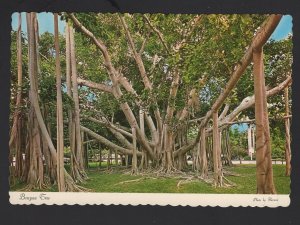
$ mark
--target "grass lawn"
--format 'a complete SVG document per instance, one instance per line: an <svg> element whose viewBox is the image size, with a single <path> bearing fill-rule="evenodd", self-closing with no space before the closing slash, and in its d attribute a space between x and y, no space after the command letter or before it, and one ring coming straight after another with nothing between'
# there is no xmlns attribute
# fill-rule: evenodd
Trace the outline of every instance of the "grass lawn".
<svg viewBox="0 0 300 225"><path fill-rule="evenodd" d="M230 181L234 182L237 186L229 187L216 188L211 185L200 180L195 180L184 183L183 181L178 188L177 184L181 180L177 178L165 178L152 176L150 177L138 175L137 176L133 176L128 173L120 172L116 172L108 173L105 169L107 165L102 165L101 170L97 171L98 164L94 163L95 164L90 164L90 168L87 173L89 178L82 186L87 188L94 192L116 192L155 193L209 193L232 194L256 194L256 184L255 165L235 165L229 168L224 169L232 173L240 175L238 176L226 176ZM285 176L285 165L273 165L275 186L278 194L290 194L290 178ZM22 183L17 183L11 187L11 191L17 191L26 186ZM57 191L56 185L41 191ZM128 181L130 180L136 180L134 181ZM33 191L39 191L38 189Z"/></svg>
<svg viewBox="0 0 300 225"><path fill-rule="evenodd" d="M89 179L82 186L88 188L94 192L124 192L147 193L206 193L251 194L256 194L256 176L255 165L236 165L230 168L226 168L226 170L241 176L225 176L231 181L237 185L232 187L216 188L211 185L200 180L183 183L178 187L176 186L181 179L173 178L149 178L143 179L143 177L138 175L136 177L129 174L118 172L104 173L102 169L100 173L96 168L96 165L91 164L88 173ZM290 194L290 178L285 176L285 165L273 165L275 186L278 194ZM16 191L25 185L18 184L10 188L12 191ZM56 186L49 189L43 191L56 191ZM131 182L125 182L129 180L138 180ZM105 165L101 168L104 169Z"/></svg>
<svg viewBox="0 0 300 225"><path fill-rule="evenodd" d="M251 194L256 193L256 176L255 165L236 165L233 167L225 169L241 176L229 176L227 178L238 186L232 187L216 188L202 181L194 181L186 183L183 183L177 188L179 180L174 178L144 179L137 181L126 183L120 183L129 180L135 180L140 178L143 176L132 176L128 174L115 173L107 174L101 174L95 170L88 173L90 180L86 184L82 185L97 192L126 192L149 193L228 193ZM273 165L274 178L275 184L278 194L290 194L290 178L285 176L285 165Z"/></svg>

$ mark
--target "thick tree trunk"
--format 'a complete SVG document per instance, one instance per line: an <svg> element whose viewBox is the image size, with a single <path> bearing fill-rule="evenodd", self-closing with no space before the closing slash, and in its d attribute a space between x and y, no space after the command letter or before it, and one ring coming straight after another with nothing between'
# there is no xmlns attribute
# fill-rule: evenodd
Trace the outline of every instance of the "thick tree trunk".
<svg viewBox="0 0 300 225"><path fill-rule="evenodd" d="M29 130L29 146L28 144L30 158L29 169L28 171L27 182L29 186L29 189L33 188L37 188L42 189L44 184L43 168L43 164L41 151L40 138L39 130L37 120L35 116L34 110L32 107L30 110L28 122Z"/></svg>
<svg viewBox="0 0 300 225"><path fill-rule="evenodd" d="M172 171L174 167L173 157L172 152L173 154L173 147L174 143L173 132L171 128L170 128L168 124L164 124L163 147L164 151L163 158L163 167L165 172L168 173Z"/></svg>
<svg viewBox="0 0 300 225"><path fill-rule="evenodd" d="M70 143L71 161L70 165L71 167L71 174L74 180L81 179L81 178L80 174L78 170L78 163L76 157L76 152L75 145L76 147L75 138L76 140L75 133L75 129L74 114L72 109L69 109L68 114L68 118L69 138ZM72 94L71 67L71 63L70 42L70 29L72 29L69 25L68 23L66 26L66 74L67 94L72 100L73 98Z"/></svg>
<svg viewBox="0 0 300 225"><path fill-rule="evenodd" d="M43 166L43 162L40 143L41 139L41 134L47 144L52 159L53 165L56 169L57 163L57 155L56 150L53 144L44 121L39 104L38 98L37 77L37 52L36 47L34 21L35 23L35 13L27 13L28 42L29 44L29 68L30 90L29 96L31 105L31 111L29 115L30 122L28 123L28 127L29 135L28 133L29 141L27 148L30 149L26 151L29 162L27 159L28 167L29 167L27 179L30 187L35 180L40 187L43 182L42 172ZM83 190L75 185L73 181L68 174L64 168L64 175L66 179L65 186L66 184L66 190L74 191L78 191Z"/></svg>
<svg viewBox="0 0 300 225"><path fill-rule="evenodd" d="M290 176L291 170L291 156L290 139L290 121L289 117L288 117L290 113L289 106L289 91L287 86L284 91L285 95L285 112L286 116L285 121L285 135L286 141L285 146L285 150L286 168L286 173L285 171L286 176Z"/></svg>
<svg viewBox="0 0 300 225"><path fill-rule="evenodd" d="M136 137L136 132L135 128L132 128L133 142L133 148L132 163L132 174L136 174L138 173L137 160L137 152Z"/></svg>
<svg viewBox="0 0 300 225"><path fill-rule="evenodd" d="M175 110L175 99L176 97L179 84L180 77L179 72L178 70L175 70L173 80L170 88L170 92L169 96L167 109L166 112L164 128L164 148L163 148L165 153L164 156L164 168L166 172L170 172L174 168L173 163L173 159L174 143L175 137L174 132L172 128L173 123L172 122L173 115Z"/></svg>
<svg viewBox="0 0 300 225"><path fill-rule="evenodd" d="M30 189L35 187L42 188L44 184L43 167L43 162L40 143L41 139L39 130L39 126L43 120L40 109L38 104L37 87L37 46L35 31L35 21L36 13L27 13L27 29L28 31L29 65L30 91L29 95L30 103L31 103L28 121L28 131L29 129L28 138L29 142L27 146L29 149L28 151L29 155L25 156L30 158L29 164L29 168L27 178L27 182ZM46 127L40 127L41 130L46 129Z"/></svg>
<svg viewBox="0 0 300 225"><path fill-rule="evenodd" d="M75 48L75 44L74 37L73 28L68 26L68 30L67 31L69 39L68 42L69 42L69 46L68 50L70 53L70 65L71 81L74 105L73 117L72 134L72 138L73 138L71 147L72 147L74 155L72 166L74 167L72 169L73 173L73 177L76 181L81 182L85 179L87 178L86 175L84 168L83 156L82 143L80 125L80 119L79 98L78 94L77 73L76 63Z"/></svg>
<svg viewBox="0 0 300 225"><path fill-rule="evenodd" d="M223 185L222 176L222 172L221 153L221 149L219 132L218 123L218 112L214 112L213 115L213 159L214 177L214 185L217 186L221 186Z"/></svg>
<svg viewBox="0 0 300 225"><path fill-rule="evenodd" d="M193 155L192 160L193 158L192 169L197 172L201 171L200 170L201 162L200 163L201 159L200 153L201 151L201 142L198 142L196 146L195 146L193 151ZM178 156L178 157L179 158L181 155Z"/></svg>
<svg viewBox="0 0 300 225"><path fill-rule="evenodd" d="M254 49L253 56L254 70L253 68L254 76L255 107L256 135L256 156L257 178L257 193L262 194L275 194L276 192L273 181L273 176L271 154L270 133L269 129L268 116L268 111L266 101L266 93L263 68L263 56L262 47Z"/></svg>
<svg viewBox="0 0 300 225"><path fill-rule="evenodd" d="M202 128L201 133L200 146L200 173L201 177L206 178L207 178L208 174L207 154L206 149L206 135L205 128Z"/></svg>
<svg viewBox="0 0 300 225"><path fill-rule="evenodd" d="M49 149L48 144L45 138L43 136L42 138L42 152L45 158L46 167L46 171L49 178L51 184L52 184L56 183L57 177L57 170L53 162ZM49 127L47 127L50 137L51 135L49 131L50 131L50 126L46 125ZM47 115L47 110L45 110L45 115ZM46 119L46 116L45 117Z"/></svg>
<svg viewBox="0 0 300 225"><path fill-rule="evenodd" d="M60 60L59 51L60 53L59 44L58 23L58 16L56 12L54 15L54 25L55 45L55 49L56 55L55 53L56 65L56 78L57 100L57 152L57 173L58 189L60 192L64 192L65 190L64 166L64 143L63 122L63 106L62 101L61 80L61 75Z"/></svg>
<svg viewBox="0 0 300 225"><path fill-rule="evenodd" d="M226 165L231 166L232 166L231 155L230 141L229 138L230 140L229 132L229 128L227 128L229 127L225 128L223 138L224 136L224 143L225 153L223 153L225 158L226 158Z"/></svg>
<svg viewBox="0 0 300 225"><path fill-rule="evenodd" d="M11 129L9 145L10 149L10 157L11 161L15 155L15 168L14 173L10 174L11 176L15 176L21 179L23 167L22 144L22 138L21 134L22 128L21 105L22 97L22 83L23 85L22 78L22 47L21 24L22 22L21 17L21 13L19 13L17 36L17 72L18 76L17 91L17 96L15 110L13 117L13 124ZM12 165L12 160L11 162Z"/></svg>
<svg viewBox="0 0 300 225"><path fill-rule="evenodd" d="M29 46L29 69L30 87L30 91L29 96L30 94L31 101L30 101L34 109L39 126L42 134L46 140L50 151L56 166L57 161L56 160L56 150L54 146L50 137L43 119L39 105L37 92L38 94L36 73L37 69L36 64L37 61L35 56L36 50L31 48L35 48L34 31L34 29L31 24L35 24L33 22L34 13L27 13L27 18L28 24L27 26L29 30L28 32Z"/></svg>
<svg viewBox="0 0 300 225"><path fill-rule="evenodd" d="M77 76L76 60L75 51L75 43L74 38L73 29L70 29L70 48L71 62L72 82L73 99L74 103L74 113L75 127L76 147L76 158L78 163L80 167L79 169L83 169L82 148L81 139L80 124L80 120L79 99L78 91Z"/></svg>
<svg viewBox="0 0 300 225"><path fill-rule="evenodd" d="M141 110L140 108L139 113L139 121L141 133L144 137L145 135L145 121L144 116L145 114L142 108ZM145 165L145 167L147 166L145 160L145 156L147 153L143 148L139 150L142 152L142 157L140 166L142 170Z"/></svg>

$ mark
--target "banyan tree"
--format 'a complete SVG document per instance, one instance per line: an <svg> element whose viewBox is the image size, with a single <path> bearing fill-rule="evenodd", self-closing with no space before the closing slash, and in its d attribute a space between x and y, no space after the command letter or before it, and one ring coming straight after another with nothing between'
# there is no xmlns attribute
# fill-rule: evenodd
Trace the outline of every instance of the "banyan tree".
<svg viewBox="0 0 300 225"><path fill-rule="evenodd" d="M61 13L61 20L66 22L65 33L59 36L57 26L58 15L55 13L54 54L49 56L41 55L39 45L38 22L34 13L28 13L27 17L28 53L28 72L22 75L30 79L29 92L22 96L22 78L21 35L19 29L17 34L18 70L17 98L10 141L11 159L15 156L15 174L33 184L42 187L45 174L58 184L60 191L75 190L83 190L76 183L83 182L87 177L84 166L86 136L92 138L130 164L132 174L136 174L150 168L161 173L171 173L185 170L189 167L187 163L188 156L192 157L192 170L203 179L208 179L212 171L215 186L223 186L225 181L223 165L231 165L231 155L229 143L229 128L233 123L237 123L243 113L251 115L255 122L255 145L257 168L257 193L276 193L273 181L271 154L271 144L268 105L268 98L286 90L285 117L289 118L288 88L291 82L291 65L288 57L284 73L277 77L270 88L266 88L265 78L270 76L264 67L272 56L269 51L264 59L264 46L276 44L267 42L281 19L282 15L192 15L134 14ZM51 65L54 69L52 76L56 79L56 101L51 111L39 96L39 82L46 78L40 63L49 57L57 60ZM71 153L70 173L64 169L64 148L69 148ZM26 109L27 117L22 119L18 110L22 97L27 99L29 104ZM289 120L286 118L287 160L290 160L289 136ZM247 85L248 92L244 92L239 87L239 81ZM51 116L55 115L57 119L54 124L47 122ZM28 126L22 136L19 126ZM55 129L56 139L51 133ZM43 164L43 156L46 163L45 170Z"/></svg>

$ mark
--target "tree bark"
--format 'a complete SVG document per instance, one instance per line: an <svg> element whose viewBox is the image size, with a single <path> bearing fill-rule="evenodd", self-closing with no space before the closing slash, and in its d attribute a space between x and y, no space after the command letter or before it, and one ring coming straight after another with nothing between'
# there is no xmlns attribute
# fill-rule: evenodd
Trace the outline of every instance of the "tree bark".
<svg viewBox="0 0 300 225"><path fill-rule="evenodd" d="M132 162L132 174L136 174L138 173L137 160L137 152L136 137L136 133L135 128L132 128L133 140L133 147Z"/></svg>
<svg viewBox="0 0 300 225"><path fill-rule="evenodd" d="M112 87L109 86L104 84L97 83L90 81L79 78L77 78L77 82L78 84L86 86L92 88L97 89L104 92L112 93ZM68 28L70 29L69 26Z"/></svg>
<svg viewBox="0 0 300 225"><path fill-rule="evenodd" d="M214 112L213 115L213 159L214 177L214 185L217 186L221 186L223 185L222 178L222 166L220 158L221 158L220 140L218 124L218 112Z"/></svg>
<svg viewBox="0 0 300 225"><path fill-rule="evenodd" d="M168 172L170 172L173 168L173 156L174 136L174 132L172 128L173 123L172 122L173 115L175 110L175 100L177 93L180 78L179 71L178 72L177 69L174 71L174 75L172 83L170 88L170 92L168 102L164 124L164 152L165 150L164 159L164 169Z"/></svg>
<svg viewBox="0 0 300 225"><path fill-rule="evenodd" d="M40 143L39 133L41 133L49 148L50 153L54 167L58 166L57 165L57 155L56 150L53 144L42 116L41 110L39 106L38 98L37 77L37 52L36 48L35 31L34 25L36 21L36 17L35 13L27 13L27 19L29 51L29 67L30 89L29 97L30 99L32 112L30 118L32 119L31 126L29 126L29 138L31 133L32 138L28 146L31 153L30 158L30 162L29 166L34 169L29 169L28 175L29 185L32 185L36 178L41 188L43 181L42 175L43 163ZM73 190L74 184L68 181L68 188ZM35 128L35 124L38 124L39 129ZM33 154L37 157L36 160L31 155ZM66 171L64 170L65 175L68 175ZM35 168L31 167L35 165ZM33 122L36 120L38 122Z"/></svg>
<svg viewBox="0 0 300 225"><path fill-rule="evenodd" d="M254 81L255 103L255 109L256 131L256 164L257 170L256 174L257 178L257 194L275 194L276 192L273 181L273 176L271 155L270 136L269 126L268 119L268 111L266 101L266 93L263 68L263 58L262 47L256 48L253 52L253 60L254 66L253 70L254 74Z"/></svg>
<svg viewBox="0 0 300 225"><path fill-rule="evenodd" d="M27 157L29 157L29 167L27 179L27 182L29 186L29 189L36 187L36 186L41 189L44 184L43 169L43 161L41 152L39 126L42 132L47 132L38 103L38 99L37 92L38 94L37 83L37 45L35 31L35 21L36 13L27 13L27 23L28 43L29 57L28 55L29 63L29 68L30 90L29 97L31 105L29 114L28 123L29 135L28 133L29 142L27 146L29 149ZM54 151L55 151L54 145L53 147Z"/></svg>
<svg viewBox="0 0 300 225"><path fill-rule="evenodd" d="M60 53L59 44L58 23L58 17L57 13L54 13L54 26L55 44L55 48L56 70L56 78L57 100L57 152L57 173L58 189L61 193L65 191L64 165L64 143L63 122L63 106L62 101L61 80L61 75L60 60L59 51Z"/></svg>
<svg viewBox="0 0 300 225"><path fill-rule="evenodd" d="M69 38L70 50L69 48L70 54L70 59L71 81L73 98L74 104L73 119L73 127L72 132L74 132L73 137L75 137L75 141L73 140L74 145L73 146L75 154L74 158L76 159L74 166L76 165L76 168L74 168L74 172L76 175L74 179L79 181L80 182L86 179L86 174L84 168L83 156L82 143L80 127L80 119L79 98L78 93L77 72L76 64L75 45L73 29L72 27L69 27Z"/></svg>
<svg viewBox="0 0 300 225"><path fill-rule="evenodd" d="M286 166L286 170L285 174L286 176L290 176L291 170L291 156L290 139L290 121L289 117L288 117L290 113L289 106L289 91L287 86L284 91L285 95L285 112L286 116L285 121L285 137L286 141L285 146L285 152Z"/></svg>
<svg viewBox="0 0 300 225"><path fill-rule="evenodd" d="M208 174L207 154L206 147L206 135L205 128L202 128L201 134L200 145L200 173L201 177L206 178L207 178Z"/></svg>
<svg viewBox="0 0 300 225"><path fill-rule="evenodd" d="M22 176L23 165L22 146L22 138L21 134L22 128L21 105L22 97L22 88L23 80L22 82L23 77L22 72L22 44L21 25L22 21L21 17L21 13L19 13L18 21L17 40L17 74L18 76L16 106L13 117L13 124L11 129L9 145L10 149L10 158L12 161L13 157L14 154L15 158L15 169L14 174L10 174L14 176L15 176L19 178Z"/></svg>

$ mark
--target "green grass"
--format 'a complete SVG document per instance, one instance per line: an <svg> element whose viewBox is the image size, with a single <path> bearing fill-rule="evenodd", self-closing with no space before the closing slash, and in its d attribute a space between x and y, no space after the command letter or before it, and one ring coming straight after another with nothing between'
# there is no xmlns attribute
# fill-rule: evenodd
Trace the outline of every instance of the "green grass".
<svg viewBox="0 0 300 225"><path fill-rule="evenodd" d="M178 189L177 185L180 179L172 178L161 178L151 179L153 178L142 179L142 176L134 176L120 172L106 173L102 170L107 167L104 164L101 171L97 171L97 164L89 166L91 168L88 172L89 179L82 186L90 189L94 192L118 192L125 193L123 192L142 193L206 193L251 194L256 194L256 172L255 165L237 165L224 169L240 176L226 176L226 178L235 183L237 186L217 188L200 180L181 184ZM290 194L290 178L285 176L285 165L273 165L274 180L276 188L278 194ZM17 184L11 188L12 191L16 191L25 185ZM141 180L126 183L120 183L126 181L140 179L141 177ZM45 191L56 191L55 186Z"/></svg>

